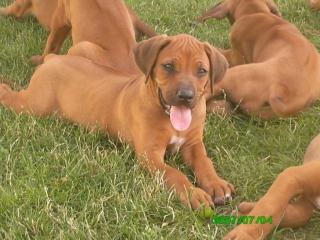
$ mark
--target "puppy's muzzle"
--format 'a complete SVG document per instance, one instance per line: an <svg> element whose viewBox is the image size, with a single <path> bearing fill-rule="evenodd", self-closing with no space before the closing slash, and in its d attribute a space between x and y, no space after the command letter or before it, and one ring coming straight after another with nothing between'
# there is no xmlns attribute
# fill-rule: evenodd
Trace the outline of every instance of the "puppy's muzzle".
<svg viewBox="0 0 320 240"><path fill-rule="evenodd" d="M176 96L179 103L180 104L186 105L190 105L194 102L195 98L195 91L191 88L181 88L177 90Z"/></svg>

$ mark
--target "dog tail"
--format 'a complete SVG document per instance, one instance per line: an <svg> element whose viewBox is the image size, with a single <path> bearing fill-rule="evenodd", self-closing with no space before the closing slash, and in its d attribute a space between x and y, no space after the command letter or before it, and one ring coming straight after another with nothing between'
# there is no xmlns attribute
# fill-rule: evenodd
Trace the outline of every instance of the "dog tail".
<svg viewBox="0 0 320 240"><path fill-rule="evenodd" d="M142 21L138 15L131 7L127 6L127 9L131 18L135 31L136 37L138 37L143 34L150 38L158 35L153 28L146 23L147 22Z"/></svg>
<svg viewBox="0 0 320 240"><path fill-rule="evenodd" d="M6 84L10 86L12 88L16 88L14 87L21 88L23 87L18 83L8 79L2 76L0 76L0 84Z"/></svg>

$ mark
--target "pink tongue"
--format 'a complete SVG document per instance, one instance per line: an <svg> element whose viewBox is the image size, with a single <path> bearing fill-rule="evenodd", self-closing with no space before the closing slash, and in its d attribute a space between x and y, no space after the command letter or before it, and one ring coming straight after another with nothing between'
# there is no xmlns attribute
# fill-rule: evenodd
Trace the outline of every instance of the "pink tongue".
<svg viewBox="0 0 320 240"><path fill-rule="evenodd" d="M175 130L180 131L184 131L188 129L191 123L192 119L191 113L191 109L188 108L183 106L172 106L171 108L170 115L170 119L171 123Z"/></svg>

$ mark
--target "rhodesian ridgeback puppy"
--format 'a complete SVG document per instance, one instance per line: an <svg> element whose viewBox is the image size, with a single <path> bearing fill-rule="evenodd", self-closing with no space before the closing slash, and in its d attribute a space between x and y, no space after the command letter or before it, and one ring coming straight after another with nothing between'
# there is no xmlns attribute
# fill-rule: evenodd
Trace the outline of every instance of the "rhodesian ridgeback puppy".
<svg viewBox="0 0 320 240"><path fill-rule="evenodd" d="M21 17L27 14L33 14L44 27L51 30L43 56L32 57L32 61L37 65L43 63L43 57L49 53L59 53L64 40L68 36L72 26L72 35L73 43L76 44L82 41L86 41L94 43L105 49L113 48L112 52L113 58L117 58L115 53L119 50L122 57L121 51L126 51L126 49L122 50L116 46L125 46L122 42L132 38L132 32L128 34L128 25L133 25L136 37L144 34L151 38L156 35L155 31L138 17L138 16L131 7L124 7L123 1L111 1L91 0L87 1L69 0L17 0L9 6L5 8L0 8L0 13L7 15L13 15L17 17ZM120 61L115 60L114 64L121 64ZM128 12L131 20L128 21L127 16Z"/></svg>
<svg viewBox="0 0 320 240"><path fill-rule="evenodd" d="M240 214L254 216L273 216L273 223L261 225L256 224L248 225L239 225L228 234L225 238L225 240L251 240L264 239L275 227L279 225L283 227L298 227L304 225L311 217L315 209L320 208L320 179L319 175L320 167L320 134L310 144L306 152L303 165L289 168L282 172L275 181L267 193L256 203L250 203L244 202L239 207ZM297 197L299 198L292 202L292 200Z"/></svg>
<svg viewBox="0 0 320 240"><path fill-rule="evenodd" d="M265 119L276 117L287 117L296 115L316 101L320 95L320 64L318 52L312 43L300 33L296 27L280 17L280 13L272 0L225 0L207 11L199 18L200 22L212 18L221 19L227 17L232 25L230 36L231 42L231 49L223 52L227 58L231 67L227 72L223 80L215 87L216 94L220 94L223 89L230 100L239 105L244 112L250 115L259 115Z"/></svg>
<svg viewBox="0 0 320 240"><path fill-rule="evenodd" d="M69 33L72 27L71 33L73 42L73 47L69 50L68 54L75 55L80 55L88 58L98 63L117 69L121 72L125 72L130 74L137 73L138 69L134 61L133 49L136 44L135 35L133 25L127 8L122 0L115 1L111 0L89 0L85 1L71 0L59 0L58 5L54 13L51 25L51 29L44 52L42 56L35 56L31 59L34 63L39 64L43 62L44 57L50 53L59 53L61 47L65 39Z"/></svg>
<svg viewBox="0 0 320 240"><path fill-rule="evenodd" d="M14 16L20 18L30 14L36 17L36 18L41 25L48 30L50 29L51 22L59 0L15 0L12 4L6 7L0 8L0 14L10 16ZM141 20L134 10L128 6L127 6L129 13L135 29L136 36L138 37L142 34L151 37L158 35L155 32L148 24Z"/></svg>
<svg viewBox="0 0 320 240"><path fill-rule="evenodd" d="M188 35L179 35L174 37L158 36L142 42L134 50L136 62L144 74L132 76L104 66L98 65L83 57L68 55L62 56L50 55L45 58L45 62L35 71L28 88L19 92L12 91L6 84L0 85L0 103L12 109L17 113L26 112L39 116L43 116L55 113L60 116L89 127L97 126L107 131L111 136L124 140L133 146L142 166L152 173L159 171L164 173L164 179L167 185L176 191L182 202L189 204L194 208L199 208L201 204L208 207L215 203L220 204L230 199L234 189L232 185L218 176L211 161L207 155L203 141L203 131L206 114L206 100L204 96L212 84L221 80L227 68L227 62L223 55L207 43L203 43ZM181 149L183 160L193 168L199 187L195 187L182 172L165 164L164 159L166 149L176 150Z"/></svg>

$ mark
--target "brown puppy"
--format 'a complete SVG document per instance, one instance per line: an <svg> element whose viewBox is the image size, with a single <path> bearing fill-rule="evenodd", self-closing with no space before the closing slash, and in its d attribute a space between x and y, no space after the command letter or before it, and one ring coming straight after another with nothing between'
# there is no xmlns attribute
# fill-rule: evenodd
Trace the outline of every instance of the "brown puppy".
<svg viewBox="0 0 320 240"><path fill-rule="evenodd" d="M141 34L145 34L150 37L155 36L154 30L139 18L132 8L126 7L122 1L112 1L108 0L104 1L98 0L81 1L73 0L17 0L6 8L0 8L0 13L7 15L13 15L17 17L21 17L27 14L33 14L43 26L51 30L43 56L32 57L32 61L37 65L43 63L43 57L49 53L59 53L64 40L68 35L73 25L72 33L73 43L76 44L82 41L88 41L96 44L104 50L113 51L108 53L114 58L124 57L123 52L127 55L132 55L127 52L128 47L131 51L133 46L127 46L122 42L125 41L135 43L132 39L132 32L129 33L128 26L133 25L135 32L138 38ZM119 61L116 59L112 61L114 65L121 65L126 59ZM123 50L117 46L126 46ZM127 19L128 12L131 19ZM120 57L117 57L117 52L119 52Z"/></svg>
<svg viewBox="0 0 320 240"><path fill-rule="evenodd" d="M223 203L230 198L233 191L233 186L219 177L215 171L211 161L208 157L203 142L203 131L206 113L205 99L204 95L213 83L221 80L227 68L227 63L224 57L215 49L207 43L203 43L188 35L180 35L173 37L159 36L143 42L138 45L135 50L136 61L144 75L134 77L94 63L85 58L70 55L62 56L50 55L45 59L45 63L36 70L27 89L19 92L12 91L7 85L0 85L0 103L11 108L18 113L25 112L40 116L56 113L60 116L90 127L97 126L107 131L110 135L124 140L133 146L142 166L153 173L160 171L164 173L164 178L168 186L174 188L183 202L187 204L190 196L190 203L193 208L199 208L201 204L208 206L213 205L212 196L216 203ZM164 163L164 155L167 148L176 150L180 148L184 161L193 168L200 188L194 186L182 172Z"/></svg>
<svg viewBox="0 0 320 240"><path fill-rule="evenodd" d="M125 4L122 0L115 1L111 0L89 0L85 1L71 0L59 0L52 20L51 29L43 55L33 57L33 62L38 64L42 63L45 56L50 53L58 53L65 39L72 27L72 38L74 47L69 50L69 54L74 55L80 55L95 61L97 63L105 65L129 74L136 73L139 71L135 63L133 53L133 49L136 44L133 26L130 16Z"/></svg>
<svg viewBox="0 0 320 240"><path fill-rule="evenodd" d="M256 203L242 203L239 207L240 214L243 214L253 216L273 216L273 224L257 225L259 224L245 225L239 225L228 234L225 238L225 240L252 240L263 239L278 225L285 227L296 227L301 226L307 223L316 208L320 208L320 179L319 175L320 169L320 134L311 142L305 154L304 163L302 166L288 168L279 175L265 196L264 196ZM299 195L299 199L294 202L290 203L291 200Z"/></svg>
<svg viewBox="0 0 320 240"><path fill-rule="evenodd" d="M232 67L228 70L222 82L216 86L216 93L219 94L223 89L232 102L239 104L241 109L248 114L253 115L259 115L265 119L271 118L276 116L281 117L286 117L296 115L317 100L320 95L320 65L319 56L317 50L310 41L303 36L295 26L281 18L278 9L272 0L225 0L212 8L198 19L204 21L210 18L214 18L221 19L227 16L232 24L230 37L232 48L224 53Z"/></svg>
<svg viewBox="0 0 320 240"><path fill-rule="evenodd" d="M39 23L44 27L49 30L50 29L51 21L53 17L54 12L56 9L59 0L15 0L12 4L6 7L0 8L0 14L10 16L14 16L20 18L30 14L36 17ZM153 29L150 26L140 19L133 9L127 6L129 13L135 29L136 36L138 37L143 34L149 37L152 37L157 35Z"/></svg>
<svg viewBox="0 0 320 240"><path fill-rule="evenodd" d="M320 1L318 0L309 0L309 5L314 9L315 9L319 10L320 8Z"/></svg>

